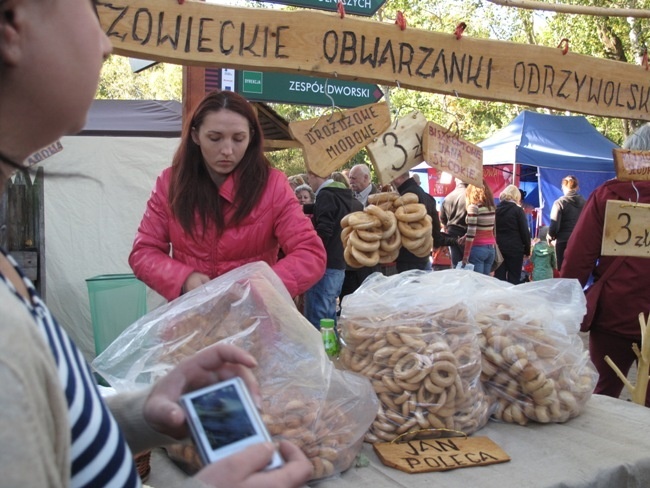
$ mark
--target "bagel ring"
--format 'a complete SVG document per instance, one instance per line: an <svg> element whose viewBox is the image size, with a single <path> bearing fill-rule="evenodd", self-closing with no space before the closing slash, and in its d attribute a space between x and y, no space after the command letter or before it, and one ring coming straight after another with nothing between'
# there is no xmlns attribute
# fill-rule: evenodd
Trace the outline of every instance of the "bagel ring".
<svg viewBox="0 0 650 488"><path fill-rule="evenodd" d="M382 239L380 245L380 249L388 253L392 252L399 249L402 244L401 234L398 232L394 232L390 237Z"/></svg>
<svg viewBox="0 0 650 488"><path fill-rule="evenodd" d="M404 382L413 383L419 383L428 375L432 368L424 362L424 356L423 356L414 352L410 352L402 357L395 365L394 370L394 374L395 378Z"/></svg>
<svg viewBox="0 0 650 488"><path fill-rule="evenodd" d="M388 217L389 212L382 209L375 205L371 204L364 208L365 212L376 217L380 220L382 227L386 227L390 225L390 217Z"/></svg>
<svg viewBox="0 0 650 488"><path fill-rule="evenodd" d="M433 383L439 386L448 387L454 384L457 374L458 374L456 366L452 363L448 361L435 361L433 365L430 376Z"/></svg>
<svg viewBox="0 0 650 488"><path fill-rule="evenodd" d="M359 250L353 246L350 247L352 256L356 259L356 261L362 265L362 267L372 267L378 264L379 260L379 254L377 250L367 254Z"/></svg>
<svg viewBox="0 0 650 488"><path fill-rule="evenodd" d="M398 248L391 252L386 252L380 249L379 254L380 256L379 263L386 264L395 262L397 258L399 255L399 248Z"/></svg>
<svg viewBox="0 0 650 488"><path fill-rule="evenodd" d="M365 241L359 237L355 229L349 236L349 242L353 249L356 249L365 253L372 253L378 250L380 246L380 240L372 241ZM362 261L356 256L354 257L360 262Z"/></svg>
<svg viewBox="0 0 650 488"><path fill-rule="evenodd" d="M426 243L427 236L425 235L420 238L416 239L406 238L408 237L402 237L402 246L410 251L414 250L419 249Z"/></svg>
<svg viewBox="0 0 650 488"><path fill-rule="evenodd" d="M395 212L395 217L399 220L405 222L416 222L424 219L427 214L426 207L422 204L416 203L408 204L398 207Z"/></svg>
<svg viewBox="0 0 650 488"><path fill-rule="evenodd" d="M382 192L368 195L368 202L371 204L379 204L388 202L392 202L398 198L399 194L395 192Z"/></svg>
<svg viewBox="0 0 650 488"><path fill-rule="evenodd" d="M361 268L365 266L357 260L353 255L352 252L352 248L354 248L350 245L347 245L344 250L344 259L347 264L353 268Z"/></svg>
<svg viewBox="0 0 650 488"><path fill-rule="evenodd" d="M362 211L358 211L350 214L348 219L349 225L356 229L360 229L364 230L373 228L374 227L381 227L381 221L376 217Z"/></svg>
<svg viewBox="0 0 650 488"><path fill-rule="evenodd" d="M382 223L382 239L387 239L397 232L397 219L393 212L388 211L384 213L386 213L388 222L384 221Z"/></svg>
<svg viewBox="0 0 650 488"><path fill-rule="evenodd" d="M438 394L430 392L424 385L419 388L417 395L417 401L419 406L429 407L435 404L434 400L435 400Z"/></svg>
<svg viewBox="0 0 650 488"><path fill-rule="evenodd" d="M397 227L401 234L402 239L419 239L426 236L427 234L431 234L431 227L425 225L419 222L408 223L397 220Z"/></svg>
<svg viewBox="0 0 650 488"><path fill-rule="evenodd" d="M383 237L383 233L378 229L369 230L357 229L353 229L356 233L359 238L366 242L371 242L380 241Z"/></svg>
<svg viewBox="0 0 650 488"><path fill-rule="evenodd" d="M393 205L396 207L413 203L418 203L419 199L417 195L413 193L409 192L401 196L393 201Z"/></svg>
<svg viewBox="0 0 650 488"><path fill-rule="evenodd" d="M350 233L355 230L351 227L343 227L341 233L341 240L343 244L344 248L347 244L350 234Z"/></svg>

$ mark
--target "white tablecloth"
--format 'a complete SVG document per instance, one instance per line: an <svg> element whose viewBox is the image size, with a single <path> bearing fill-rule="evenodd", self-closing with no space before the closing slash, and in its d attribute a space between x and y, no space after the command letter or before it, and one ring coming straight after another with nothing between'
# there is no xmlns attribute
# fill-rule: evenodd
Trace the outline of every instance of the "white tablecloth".
<svg viewBox="0 0 650 488"><path fill-rule="evenodd" d="M436 486L447 488L505 488L514 487L559 488L599 487L606 488L633 487L650 488L650 409L628 402L594 394L582 415L563 424L530 424L525 427L491 421L475 435L488 437L498 444L511 458L510 462L486 466L457 469L451 471L419 474L409 474L384 466L375 455L371 445L365 443L362 452L371 461L369 466L349 469L339 477L310 484L313 488L358 488L365 487L380 488L387 487L430 488ZM152 472L147 484L156 488L175 488L185 476L159 451L154 451L152 458Z"/></svg>

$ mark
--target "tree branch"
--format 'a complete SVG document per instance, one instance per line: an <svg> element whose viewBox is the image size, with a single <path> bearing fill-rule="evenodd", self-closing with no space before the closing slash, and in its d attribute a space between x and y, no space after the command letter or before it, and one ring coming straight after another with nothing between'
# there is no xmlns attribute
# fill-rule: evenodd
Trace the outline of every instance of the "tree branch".
<svg viewBox="0 0 650 488"><path fill-rule="evenodd" d="M534 10L538 10L551 11L563 13L599 16L604 17L621 17L644 18L650 18L650 10L638 9L598 7L576 5L560 4L554 3L552 4L540 1L530 0L487 0L490 2L499 5Z"/></svg>

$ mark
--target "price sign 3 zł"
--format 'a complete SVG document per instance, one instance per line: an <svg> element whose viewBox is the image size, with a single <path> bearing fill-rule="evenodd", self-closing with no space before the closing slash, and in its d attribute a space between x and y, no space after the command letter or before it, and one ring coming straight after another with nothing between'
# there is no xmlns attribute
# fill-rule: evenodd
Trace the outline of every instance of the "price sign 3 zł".
<svg viewBox="0 0 650 488"><path fill-rule="evenodd" d="M601 255L620 256L650 257L650 204L637 203L625 201L609 200L606 205L605 220L601 251Z"/></svg>

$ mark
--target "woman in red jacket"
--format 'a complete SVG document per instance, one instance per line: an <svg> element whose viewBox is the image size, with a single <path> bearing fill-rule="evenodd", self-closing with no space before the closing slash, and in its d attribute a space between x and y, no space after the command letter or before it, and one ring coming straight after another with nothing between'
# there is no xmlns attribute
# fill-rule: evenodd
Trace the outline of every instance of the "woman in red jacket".
<svg viewBox="0 0 650 488"><path fill-rule="evenodd" d="M272 266L292 296L303 293L321 278L325 270L326 256L322 243L294 195L285 175L272 167L263 152L263 132L254 111L244 98L232 91L210 92L199 104L190 120L184 126L181 141L170 168L165 169L158 178L139 227L128 262L137 277L168 300L172 300L222 274L250 262L264 261ZM278 252L281 247L284 257L278 261Z"/></svg>

